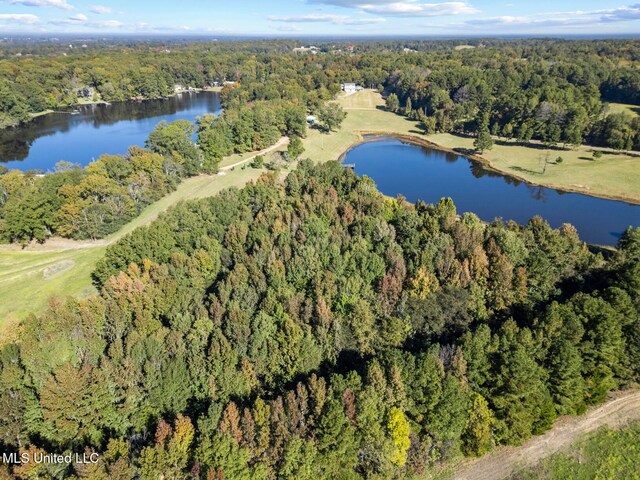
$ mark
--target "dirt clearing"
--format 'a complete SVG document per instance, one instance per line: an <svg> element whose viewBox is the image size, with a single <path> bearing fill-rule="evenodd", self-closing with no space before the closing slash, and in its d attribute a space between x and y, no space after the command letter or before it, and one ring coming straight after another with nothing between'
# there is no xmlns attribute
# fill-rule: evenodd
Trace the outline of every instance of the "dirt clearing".
<svg viewBox="0 0 640 480"><path fill-rule="evenodd" d="M522 468L533 466L541 460L557 452L565 450L581 437L603 426L618 428L640 419L640 391L630 391L618 392L607 403L591 409L582 416L561 418L555 423L553 428L544 434L532 438L520 447L503 447L481 458L463 463L452 477L457 480L496 480L508 478L514 472Z"/></svg>

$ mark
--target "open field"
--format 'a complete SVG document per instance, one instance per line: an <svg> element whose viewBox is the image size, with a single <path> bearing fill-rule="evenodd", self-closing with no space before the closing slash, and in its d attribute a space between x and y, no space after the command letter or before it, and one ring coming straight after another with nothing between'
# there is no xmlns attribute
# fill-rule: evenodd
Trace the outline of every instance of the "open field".
<svg viewBox="0 0 640 480"><path fill-rule="evenodd" d="M640 107L636 105L617 103L609 103L609 113L619 113L626 112L630 114L634 117L638 115L640 111Z"/></svg>
<svg viewBox="0 0 640 480"><path fill-rule="evenodd" d="M535 184L602 197L640 203L640 153L636 156L585 146L572 149L547 148L535 143L525 146L510 142L497 141L492 150L477 158L496 170ZM418 123L384 110L382 97L377 91L366 90L337 99L349 114L339 131L330 135L322 134L317 130L312 130L305 141L306 151L304 155L318 161L335 160L348 148L359 141L362 133L372 132L410 135L445 149L459 151L473 149L473 138L449 134L437 134L425 136L421 133ZM558 157L562 157L563 163L547 165L546 172L542 173L546 156L553 162ZM593 161L592 150L602 150L605 156Z"/></svg>
<svg viewBox="0 0 640 480"><path fill-rule="evenodd" d="M240 186L259 177L264 170L238 168L224 175L203 175L185 180L179 185L177 190L149 206L136 218L115 233L103 240L92 242L78 242L61 239L53 239L43 245L37 245L30 249L23 250L16 246L0 246L0 333L7 326L23 318L29 313L44 310L51 295L85 297L97 293L91 283L90 275L96 263L102 256L108 244L117 240L140 226L148 224L157 218L160 213L181 201L211 196L226 188L233 186Z"/></svg>
<svg viewBox="0 0 640 480"><path fill-rule="evenodd" d="M338 101L348 113L346 118L339 130L330 134L321 133L318 129L310 129L304 142L305 152L302 156L310 158L315 161L322 162L330 160L337 160L350 146L359 142L362 138L361 134L368 132L380 132L395 133L407 135L420 135L418 123L387 111L381 107L384 103L381 96L377 91L365 90L349 95L339 96Z"/></svg>
<svg viewBox="0 0 640 480"><path fill-rule="evenodd" d="M570 150L553 149L545 148L541 145L523 146L505 142L497 142L491 150L484 153L481 158L488 160L490 166L499 171L524 180L530 183L607 198L623 200L640 204L640 155L634 156L613 152L605 151L602 158L594 161L592 154L594 148L585 146ZM464 149L472 150L474 139L450 134L436 134L425 137L430 141L449 150ZM562 164L549 164L542 174L546 156L553 163L557 158L562 156Z"/></svg>
<svg viewBox="0 0 640 480"><path fill-rule="evenodd" d="M0 246L0 329L32 311L39 311L45 308L51 295L70 295L85 297L96 292L90 284L90 274L107 245L139 227L153 221L159 214L180 201L211 196L230 186L241 186L259 176L262 171L233 165L248 163L257 153L252 152L225 158L220 165L226 175L200 176L185 180L176 191L148 207L136 218L106 239L94 242L77 242L61 239L54 239L25 250L15 246ZM605 154L603 158L593 161L590 147L581 147L575 150L549 150L550 159L563 156L562 165L548 165L545 175L541 173L545 149L501 143L482 156L493 168L535 183L588 193L599 196L626 199L640 204L640 158L619 154ZM474 139L446 134L425 136L421 133L418 123L384 110L382 97L377 91L366 90L355 94L339 96L338 101L347 110L348 115L339 131L328 134L322 133L317 129L310 129L304 142L305 152L301 158L310 158L317 162L336 160L351 146L361 141L363 133L372 132L406 135L431 142L445 149L471 149ZM287 149L284 141L260 153Z"/></svg>

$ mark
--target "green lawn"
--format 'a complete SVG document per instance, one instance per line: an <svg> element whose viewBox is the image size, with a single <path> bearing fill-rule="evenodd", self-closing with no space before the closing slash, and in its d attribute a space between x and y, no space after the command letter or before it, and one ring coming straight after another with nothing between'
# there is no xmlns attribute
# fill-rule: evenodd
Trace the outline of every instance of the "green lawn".
<svg viewBox="0 0 640 480"><path fill-rule="evenodd" d="M602 479L640 479L640 423L636 423L619 430L613 430L606 428L601 429L573 445L570 451L552 456L548 458L535 467L519 472L511 477L512 480L541 480Z"/></svg>
<svg viewBox="0 0 640 480"><path fill-rule="evenodd" d="M617 113L626 112L630 114L635 117L640 111L640 107L636 105L627 104L619 103L609 103L608 106L609 107L608 112L611 113Z"/></svg>
<svg viewBox="0 0 640 480"><path fill-rule="evenodd" d="M45 246L42 250L20 250L12 246L0 249L0 331L26 316L30 312L37 312L45 308L51 296L73 296L84 298L96 293L91 284L90 275L96 263L102 256L106 248L105 243L113 242L140 226L152 222L159 214L180 201L211 196L226 188L233 186L240 187L250 180L256 179L264 171L249 168L245 169L237 168L223 176L200 176L188 179L181 183L176 191L146 208L141 215L107 238L105 242L98 242L92 246L90 241L79 249L73 241L64 251L58 248L51 250Z"/></svg>
<svg viewBox="0 0 640 480"><path fill-rule="evenodd" d="M162 212L180 201L211 196L230 186L241 186L260 175L261 171L250 168L237 167L222 176L199 176L184 181L176 191L148 207L139 216L103 242L79 248L76 243L69 242L68 246L58 244L35 251L22 251L12 247L0 247L0 329L32 311L42 311L51 295L69 295L84 297L95 293L90 281L90 274L105 248L105 244L114 241L138 227L150 223ZM564 151L549 151L550 158L563 157L562 164L548 166L546 173L542 174L542 162L547 150L510 144L499 144L483 156L497 169L536 183L605 196L628 199L640 203L640 158L611 153L605 154L603 158L593 162L590 147ZM367 90L346 96L340 96L337 101L344 107L348 114L339 131L327 134L311 128L304 142L305 153L301 156L319 162L338 159L350 146L362 141L362 133L395 133L427 140L447 149L472 148L473 139L446 134L423 136L416 122L386 111L382 108L383 100L378 91ZM225 158L221 166L228 166L255 154L248 153Z"/></svg>
<svg viewBox="0 0 640 480"><path fill-rule="evenodd" d="M532 183L609 198L616 198L640 204L640 156L633 156L604 150L604 156L596 161L592 158L593 147L584 146L574 149L551 149L538 145L524 146L509 142L497 142L491 151L485 152L482 156L495 169ZM380 107L385 103L378 92L367 90L338 99L348 113L340 131L327 135L313 129L305 140L306 156L318 161L335 160L350 146L360 141L362 132L398 133L424 139L448 150L473 149L473 138L447 134L423 135L417 122L408 120L402 116L388 112ZM542 172L546 156L553 162L559 155L564 161L560 164L548 165L544 174Z"/></svg>
<svg viewBox="0 0 640 480"><path fill-rule="evenodd" d="M310 129L304 142L305 152L302 156L310 158L315 161L322 162L329 160L337 160L350 146L359 142L362 138L361 134L368 132L383 132L410 135L421 135L417 122L410 121L403 117L389 112L382 109L383 101L379 93L371 90L366 90L351 95L339 97L338 101L347 112L347 116L340 129L330 134L321 133L318 129Z"/></svg>
<svg viewBox="0 0 640 480"><path fill-rule="evenodd" d="M522 146L511 143L498 142L490 151L484 153L482 157L488 160L495 169L508 174L519 177L531 183L610 198L615 198L640 203L640 157L605 151L602 158L594 160L592 156L593 148L584 146L573 149L563 150ZM450 150L458 148L473 149L473 139L449 134L437 134L426 137L432 142ZM548 165L544 174L543 169L545 157L554 162L557 157L562 157L562 163Z"/></svg>

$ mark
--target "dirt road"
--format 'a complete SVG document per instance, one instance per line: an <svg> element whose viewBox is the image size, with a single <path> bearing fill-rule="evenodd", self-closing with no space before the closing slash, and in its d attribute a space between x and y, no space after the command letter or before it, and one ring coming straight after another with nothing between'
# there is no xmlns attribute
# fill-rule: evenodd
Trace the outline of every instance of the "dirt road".
<svg viewBox="0 0 640 480"><path fill-rule="evenodd" d="M254 160L257 156L266 154L276 150L284 145L288 145L289 141L289 138L285 136L280 138L275 144L262 150L257 152L251 156L243 160L237 162L231 165L220 167L219 172L225 172Z"/></svg>
<svg viewBox="0 0 640 480"><path fill-rule="evenodd" d="M498 480L507 478L515 471L521 468L535 465L539 461L544 458L567 448L582 436L603 426L614 428L622 427L630 422L640 420L640 391L632 390L617 393L611 400L600 406L591 409L584 415L577 417L563 417L556 422L553 428L544 434L533 438L520 447L507 447L501 448L490 454L476 460L467 461L461 465L452 477L457 480Z"/></svg>
<svg viewBox="0 0 640 480"><path fill-rule="evenodd" d="M126 227L104 239L94 240L81 240L81 241L58 237L54 237L47 239L44 243L32 242L26 246L15 244L6 244L0 245L0 252L5 251L13 251L58 252L73 249L91 248L110 245L119 239ZM289 143L289 138L285 136L280 138L275 144L262 150L255 152L249 157L230 165L219 168L219 175L223 175L234 168L240 166L249 162L259 155L264 155L274 151ZM137 222L141 225L149 223L157 218L157 214L142 220ZM200 177L208 177L215 181L217 175L201 174ZM165 209L174 205L170 203L166 205Z"/></svg>

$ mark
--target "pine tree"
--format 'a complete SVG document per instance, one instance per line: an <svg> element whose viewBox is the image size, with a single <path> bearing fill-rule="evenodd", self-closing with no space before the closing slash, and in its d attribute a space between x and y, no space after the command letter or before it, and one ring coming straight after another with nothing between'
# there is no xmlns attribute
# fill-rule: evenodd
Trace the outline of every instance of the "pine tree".
<svg viewBox="0 0 640 480"><path fill-rule="evenodd" d="M474 147L477 152L481 154L485 151L490 150L493 146L493 140L490 133L489 128L489 117L488 113L484 113L481 117L479 123L477 136L474 142Z"/></svg>
<svg viewBox="0 0 640 480"><path fill-rule="evenodd" d="M411 97L408 97L405 104L405 115L409 117L411 116L413 111Z"/></svg>
<svg viewBox="0 0 640 480"><path fill-rule="evenodd" d="M386 102L386 109L392 112L396 112L399 108L399 100L396 94L392 93L387 97Z"/></svg>

